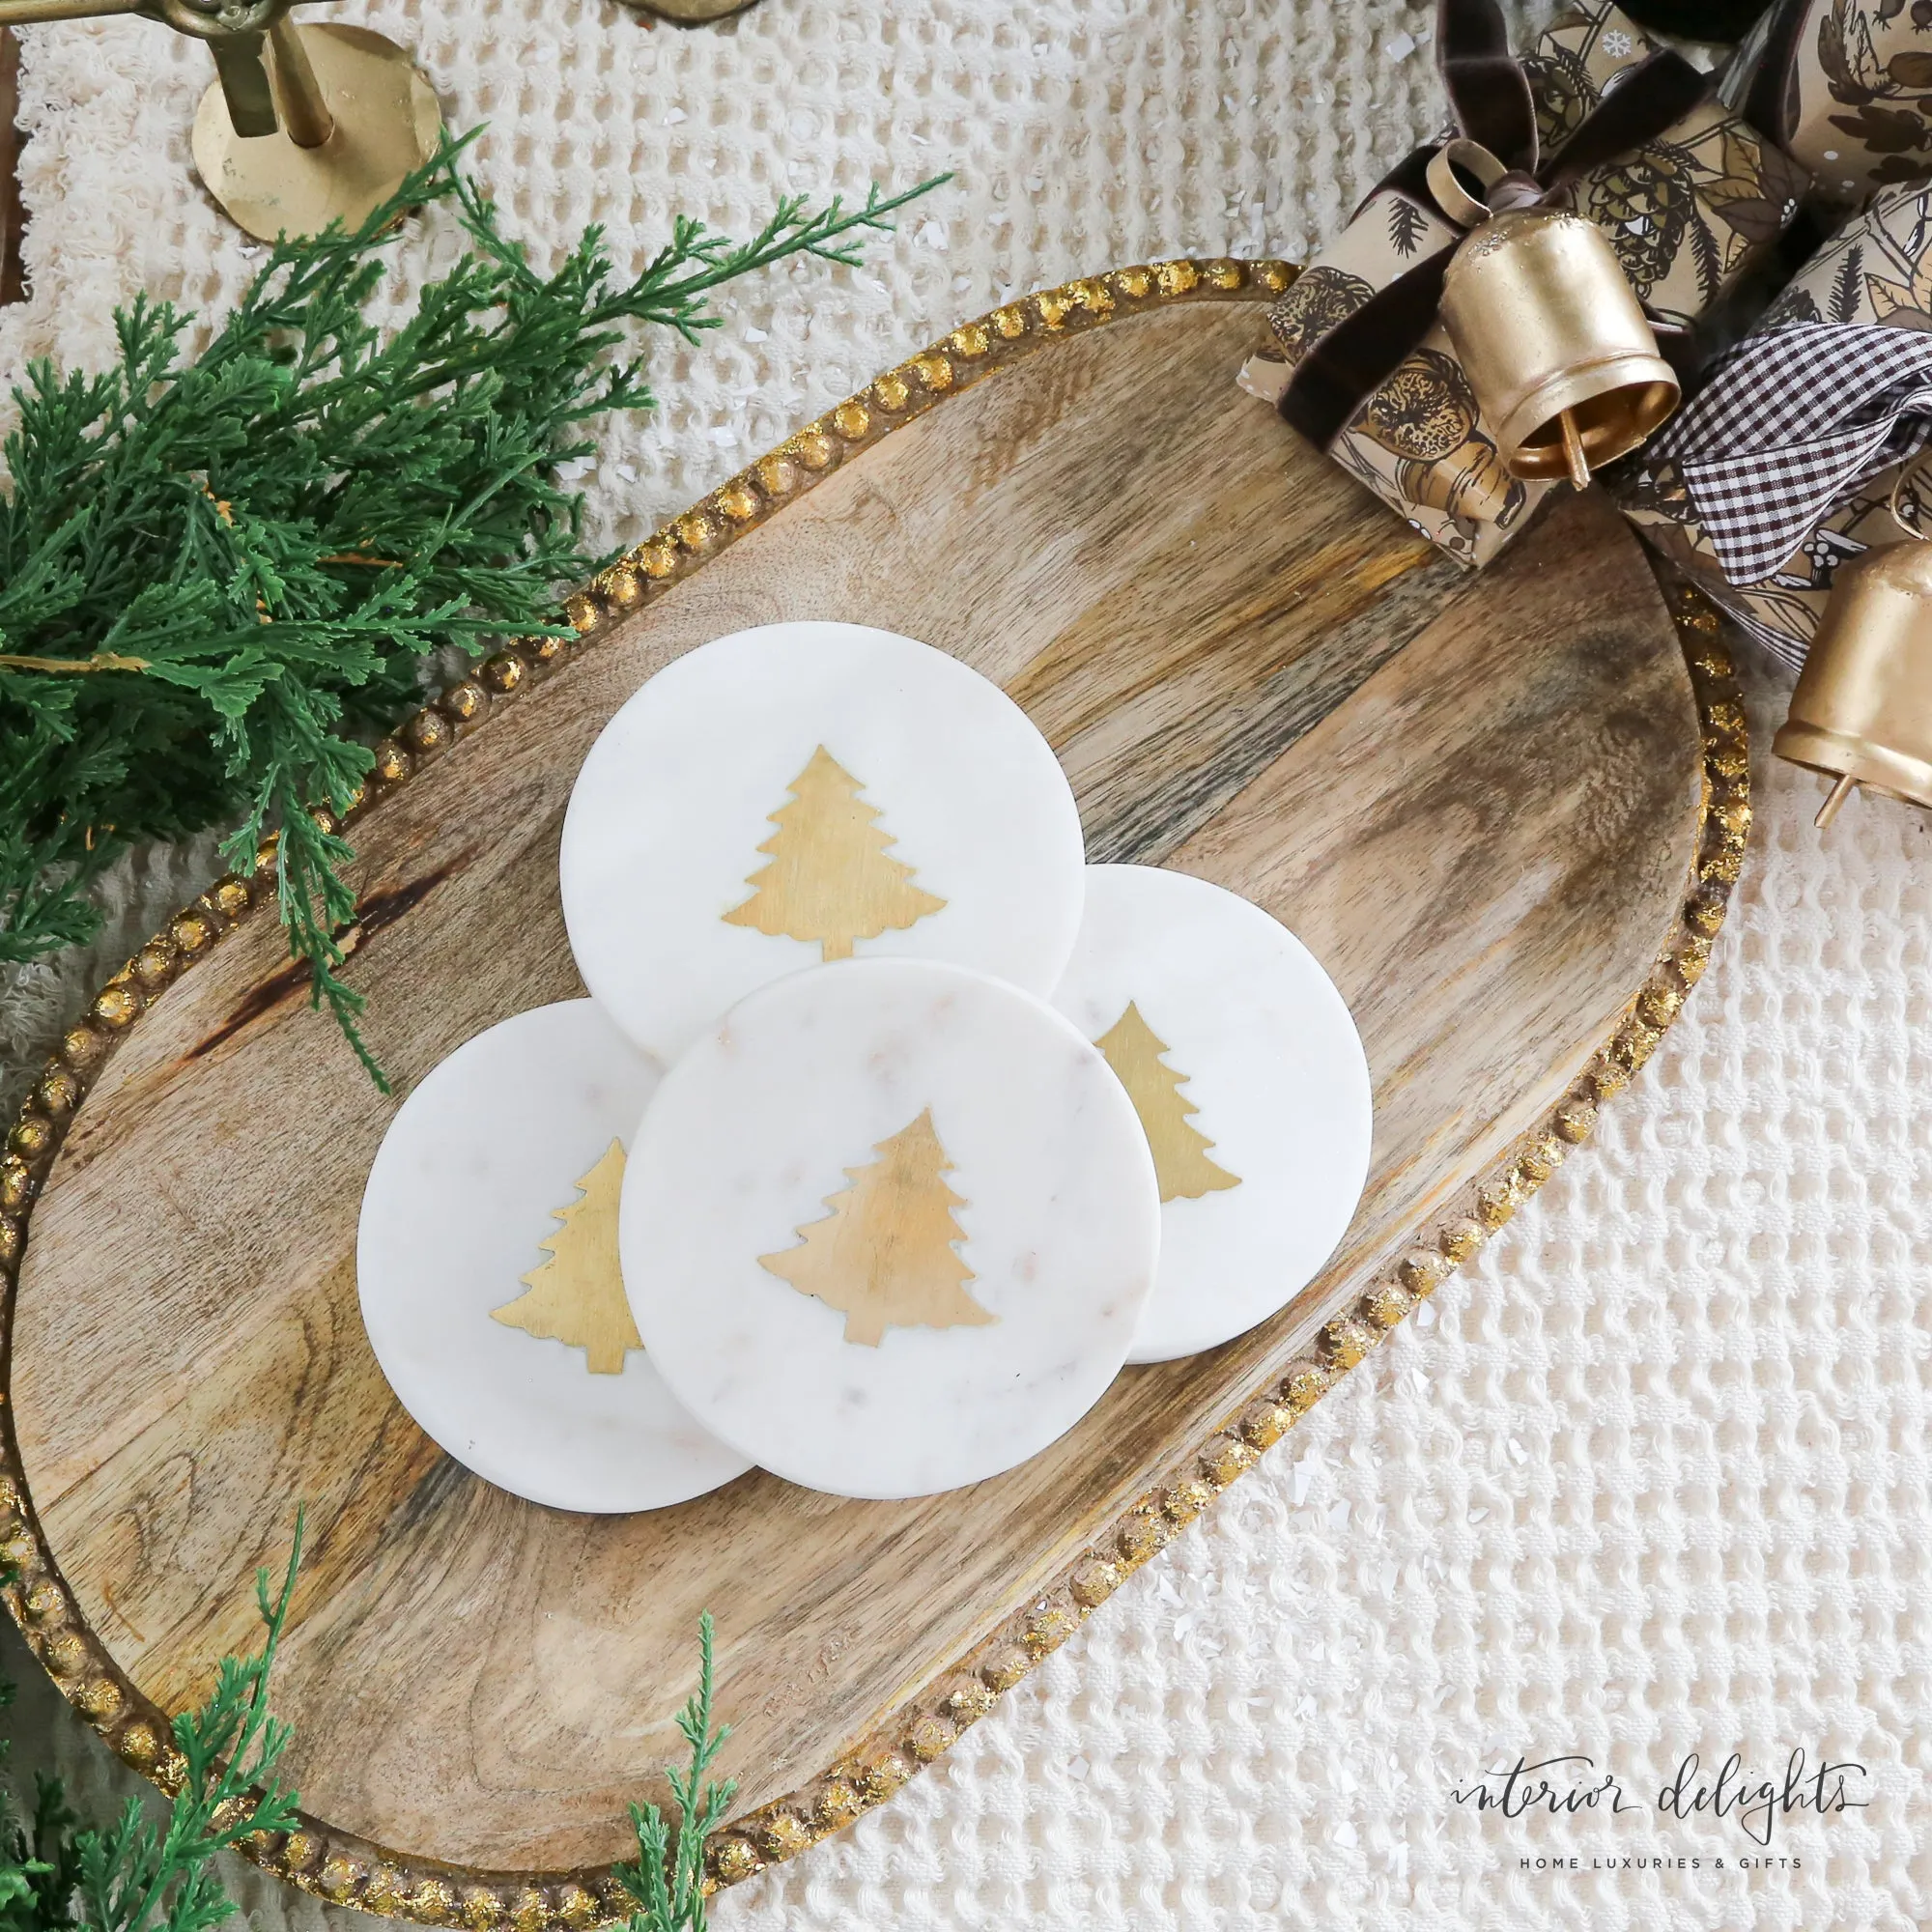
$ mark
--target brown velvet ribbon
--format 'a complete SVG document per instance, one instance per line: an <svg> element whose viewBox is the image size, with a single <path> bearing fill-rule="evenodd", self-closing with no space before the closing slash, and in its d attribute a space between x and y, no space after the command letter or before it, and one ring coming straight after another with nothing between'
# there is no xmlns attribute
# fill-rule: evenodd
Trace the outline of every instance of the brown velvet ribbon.
<svg viewBox="0 0 1932 1932"><path fill-rule="evenodd" d="M1510 51L1499 0L1440 0L1437 30L1438 62L1460 134L1489 150L1509 171L1487 192L1491 210L1559 205L1578 179L1661 136L1700 103L1710 91L1710 79L1674 52L1661 49L1624 74L1554 156L1542 157L1529 77ZM1360 407L1420 345L1435 322L1453 247L1445 247L1392 281L1307 351L1280 398L1280 412L1298 431L1324 449L1336 440ZM1377 185L1434 206L1425 175L1441 143L1415 151Z"/></svg>
<svg viewBox="0 0 1932 1932"><path fill-rule="evenodd" d="M1746 119L1780 147L1788 147L1798 121L1797 59L1803 35L1813 21L1813 10L1800 0L1787 0L1766 16L1751 38L1757 43L1749 87L1742 108ZM1750 41L1737 57L1741 60L1750 55Z"/></svg>

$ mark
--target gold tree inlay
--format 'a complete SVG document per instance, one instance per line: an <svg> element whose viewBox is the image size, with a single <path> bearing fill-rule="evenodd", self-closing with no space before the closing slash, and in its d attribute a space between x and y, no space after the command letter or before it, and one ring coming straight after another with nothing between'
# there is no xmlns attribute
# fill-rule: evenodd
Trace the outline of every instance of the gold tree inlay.
<svg viewBox="0 0 1932 1932"><path fill-rule="evenodd" d="M617 1242L618 1209L626 1157L621 1143L614 1139L594 1166L575 1183L581 1197L553 1211L561 1226L539 1246L552 1258L521 1278L528 1292L492 1313L495 1320L541 1339L555 1339L585 1350L589 1373L615 1375L623 1371L626 1351L643 1347L624 1293Z"/></svg>
<svg viewBox="0 0 1932 1932"><path fill-rule="evenodd" d="M954 1249L965 1237L952 1211L968 1205L942 1178L952 1169L927 1109L898 1133L875 1147L876 1161L845 1171L852 1185L825 1198L830 1214L798 1228L799 1245L760 1257L760 1264L793 1288L845 1313L844 1341L877 1348L888 1326L984 1325L999 1319L966 1294L964 1284L976 1277Z"/></svg>
<svg viewBox="0 0 1932 1932"><path fill-rule="evenodd" d="M778 936L820 944L824 962L850 958L855 941L904 928L944 908L947 901L912 884L913 867L889 855L896 838L877 823L882 811L860 798L864 786L820 745L788 788L792 799L769 815L776 832L759 849L772 862L747 878L753 895L722 915L724 922Z"/></svg>
<svg viewBox="0 0 1932 1932"><path fill-rule="evenodd" d="M1190 1076L1164 1064L1161 1057L1171 1050L1151 1028L1131 1001L1112 1029L1095 1042L1132 1100L1152 1151L1161 1201L1198 1197L1241 1185L1240 1179L1213 1162L1207 1151L1215 1145L1191 1124L1191 1117L1200 1111L1179 1093Z"/></svg>

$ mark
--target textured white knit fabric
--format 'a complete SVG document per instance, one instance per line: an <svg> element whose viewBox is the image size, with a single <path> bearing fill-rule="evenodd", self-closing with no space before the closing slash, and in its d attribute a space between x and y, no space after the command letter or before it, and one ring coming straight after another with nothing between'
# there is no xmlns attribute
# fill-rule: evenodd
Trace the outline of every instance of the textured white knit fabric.
<svg viewBox="0 0 1932 1932"><path fill-rule="evenodd" d="M1650 1067L1503 1236L931 1772L848 1833L719 1901L723 1932L903 1927L1662 1927L1901 1928L1932 1920L1927 1278L1932 1250L1932 839L1924 817L1855 800L1826 840L1809 831L1815 784L1774 764L1760 771L1753 856L1709 974ZM746 289L702 350L661 355L662 414L611 428L590 488L609 535L633 535L888 363L1011 291L1163 251L1305 252L1436 112L1424 7L1372 0L773 0L720 30L654 29L601 0L398 0L348 12L419 46L456 127L491 121L477 165L520 232L545 250L600 218L630 265L682 209L743 231L781 189L853 191L951 167L957 176L857 273L805 266ZM206 56L156 26L125 19L26 36L31 302L0 314L6 351L103 358L111 304L141 287L215 308L248 272L248 250L189 181L185 139ZM1792 1746L1866 1765L1865 1810L1779 1824L1770 1852L1800 1866L1742 1871L1737 1824L1659 1820L1651 1803L1689 1750L1779 1775ZM125 865L108 887L115 921L93 960L18 977L0 993L0 1066L13 1086L80 987L187 893L207 849ZM1614 1769L1637 1812L1573 1823L1483 1816L1449 1798L1485 1769L1569 1751ZM58 1760L92 1805L128 1783L56 1702L9 1632L2 1660L22 1676L21 1752ZM238 1884L259 1924L337 1917L246 1873ZM446 223L397 244L396 288L449 248ZM1782 698L1758 672L1753 725L1764 743ZM1562 1855L1579 1871L1522 1871L1520 1860Z"/></svg>

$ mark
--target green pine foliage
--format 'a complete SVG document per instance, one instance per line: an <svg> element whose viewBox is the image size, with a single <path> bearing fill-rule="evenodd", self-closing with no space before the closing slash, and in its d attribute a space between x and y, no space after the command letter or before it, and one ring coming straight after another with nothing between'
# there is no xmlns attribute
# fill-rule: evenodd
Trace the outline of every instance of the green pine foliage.
<svg viewBox="0 0 1932 1932"><path fill-rule="evenodd" d="M74 1829L79 1822L67 1804L60 1780L37 1773L32 1809L23 1809L12 1792L0 1786L0 1932L62 1932L78 1924L71 1907L79 1883L79 1847ZM0 1684L0 1709L11 1707L15 1690L12 1684ZM9 1742L0 1738L0 1765L4 1765Z"/></svg>
<svg viewBox="0 0 1932 1932"><path fill-rule="evenodd" d="M39 1777L31 1815L23 1812L12 1792L0 1787L0 1932L206 1932L234 1914L213 1862L216 1852L235 1847L257 1833L283 1833L295 1828L298 1799L273 1778L291 1730L269 1713L268 1683L292 1599L302 1541L302 1520L298 1514L289 1563L278 1593L270 1597L269 1571L258 1571L255 1589L266 1636L255 1656L224 1659L209 1699L198 1712L175 1719L172 1736L185 1765L183 1782L160 1820L136 1797L108 1828L81 1830L57 1779Z"/></svg>
<svg viewBox="0 0 1932 1932"><path fill-rule="evenodd" d="M175 1719L172 1733L185 1766L184 1781L160 1822L135 1798L108 1830L81 1829L57 1779L39 1776L31 1813L23 1811L10 1787L0 1782L0 1932L207 1932L235 1915L213 1862L216 1852L236 1848L257 1833L283 1833L297 1827L299 1798L276 1782L273 1773L291 1739L291 1727L270 1715L268 1687L296 1584L304 1529L298 1511L288 1566L278 1593L270 1598L269 1571L258 1571L255 1589L266 1636L255 1656L223 1660L213 1693L199 1712ZM632 1807L639 1858L616 1872L639 1905L627 1932L707 1932L702 1882L704 1837L721 1822L736 1787L705 1776L729 1730L713 1727L713 1623L708 1611L700 1617L700 1684L677 1720L693 1754L688 1772L668 1771L680 1817L670 1829L656 1804ZM0 1682L0 1710L12 1704L14 1687ZM9 1743L0 1736L0 1766Z"/></svg>
<svg viewBox="0 0 1932 1932"><path fill-rule="evenodd" d="M637 324L691 339L719 322L706 302L724 283L792 255L855 265L866 233L936 181L850 209L786 197L752 240L736 243L687 218L635 280L619 282L594 227L549 275L537 272L457 165L465 141L451 143L357 229L278 243L199 355L183 354L192 316L142 298L117 316L119 361L102 375L30 368L4 455L12 495L0 503L0 967L88 939L99 923L87 887L129 842L230 828L223 855L246 872L264 837L276 835L276 893L291 950L378 1081L355 1025L363 998L342 980L340 936L353 915L349 844L322 809L346 810L372 761L367 744L417 703L423 660L450 646L478 655L503 636L569 635L555 620L558 591L609 560L583 552L582 499L558 479L558 466L592 452L585 426L608 412L654 406L639 361L622 354ZM413 317L386 338L363 315L384 270L381 245L409 209L451 203L470 244L448 273L422 286Z"/></svg>
<svg viewBox="0 0 1932 1932"><path fill-rule="evenodd" d="M679 1814L671 1831L656 1804L630 1806L639 1849L637 1861L616 1867L618 1877L639 1907L628 1922L627 1932L707 1932L703 1881L703 1841L722 1821L737 1788L735 1779L712 1780L706 1776L729 1733L729 1726L713 1727L714 1689L714 1627L709 1611L700 1614L700 1673L697 1690L678 1714L678 1727L692 1753L687 1771L666 1768Z"/></svg>

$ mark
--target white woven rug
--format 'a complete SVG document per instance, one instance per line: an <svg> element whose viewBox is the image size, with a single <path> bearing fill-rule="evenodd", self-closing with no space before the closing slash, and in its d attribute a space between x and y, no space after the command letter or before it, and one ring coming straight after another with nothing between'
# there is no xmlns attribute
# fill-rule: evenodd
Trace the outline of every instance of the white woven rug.
<svg viewBox="0 0 1932 1932"><path fill-rule="evenodd" d="M1826 842L1808 830L1815 785L1776 765L1758 775L1759 828L1745 881L1707 979L1634 1090L1492 1249L929 1774L849 1833L719 1902L724 1932L905 1927L1704 1927L1904 1928L1932 1920L1927 1719L1932 1623L1927 1284L1932 1236L1932 829L1900 807L1854 801ZM611 430L590 487L610 537L634 535L889 363L1012 291L1162 252L1303 252L1435 116L1425 6L1372 0L772 0L721 30L652 29L605 0L393 0L347 12L418 46L457 127L492 122L477 164L520 232L543 248L597 217L633 263L684 209L742 232L781 189L853 191L951 167L958 176L857 274L806 266L747 289L704 349L661 355L662 414ZM0 313L6 355L105 356L110 306L139 287L216 307L248 272L248 250L189 182L185 141L206 56L157 26L124 19L26 34L30 303ZM1780 1777L1792 1747L1864 1764L1863 1810L1777 1822L1767 1870L1734 1819L1661 1820L1653 1802L1689 1751ZM0 988L0 1073L11 1088L78 991L192 889L205 854L153 856L116 875L111 929L93 958ZM1614 1770L1635 1812L1506 1821L1452 1802L1485 1769L1574 1751ZM53 1755L94 1805L127 1783L54 1699L8 1631L25 1760ZM334 1917L249 1873L238 1881L258 1924ZM396 287L448 248L440 227L398 246ZM1753 726L1765 742L1782 702L1762 679ZM1563 1856L1579 1870L1525 1871L1520 1861Z"/></svg>

